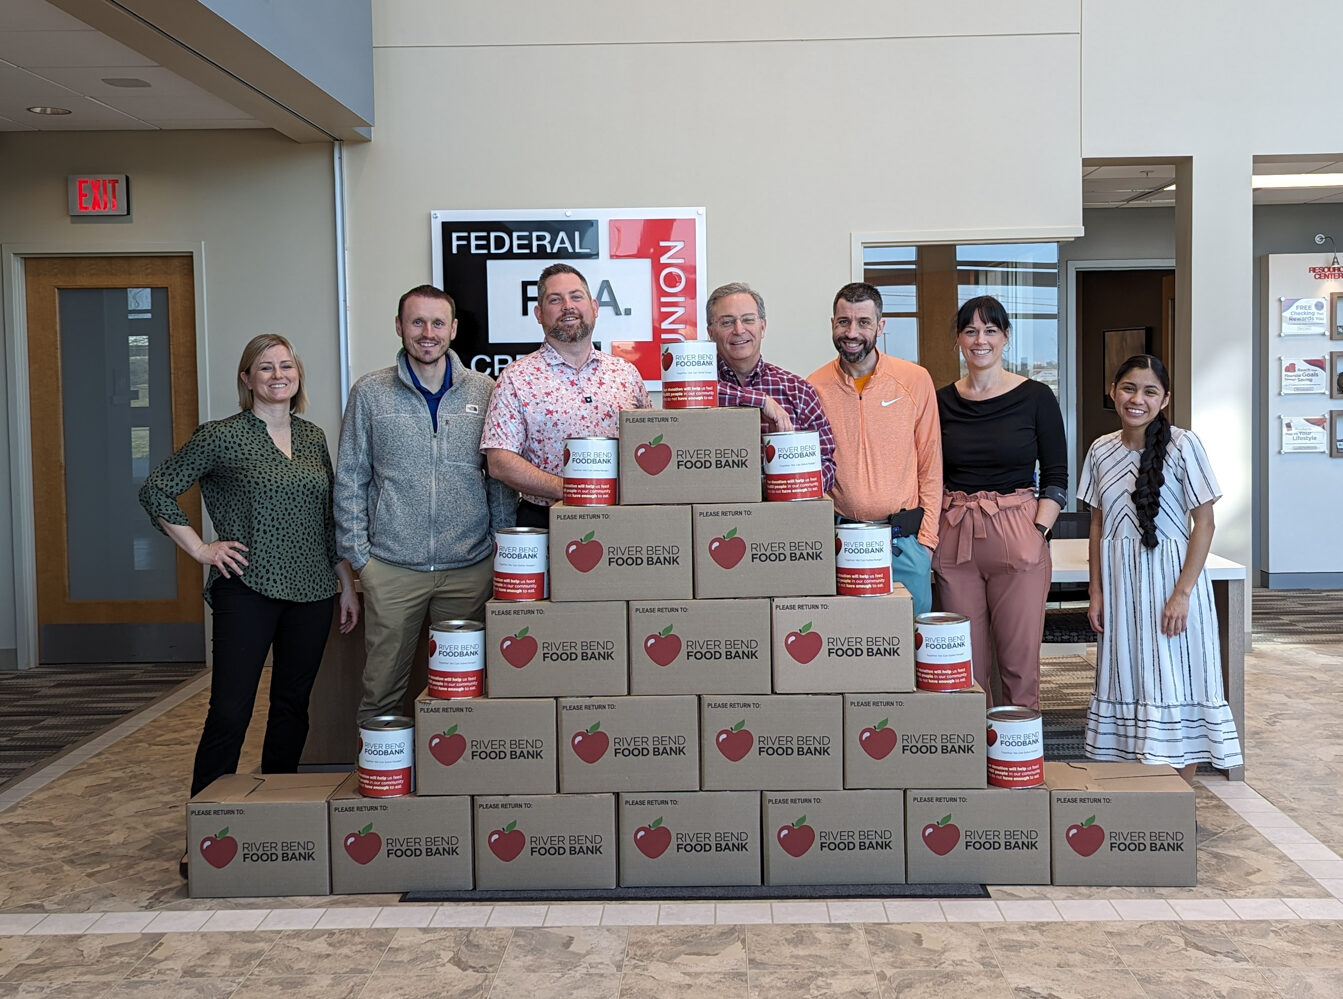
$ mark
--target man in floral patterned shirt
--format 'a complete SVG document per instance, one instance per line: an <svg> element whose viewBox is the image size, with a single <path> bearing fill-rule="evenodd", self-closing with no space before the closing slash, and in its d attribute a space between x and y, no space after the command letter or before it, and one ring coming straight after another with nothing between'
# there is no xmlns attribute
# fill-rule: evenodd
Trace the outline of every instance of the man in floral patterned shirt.
<svg viewBox="0 0 1343 999"><path fill-rule="evenodd" d="M620 410L651 406L642 378L631 363L592 348L591 338L597 317L597 305L582 274L568 264L554 264L543 270L538 283L538 304L533 311L546 336L542 348L504 367L492 395L481 443L490 476L518 490L523 495L518 508L518 526L548 526L548 507L563 497L562 458L565 438L589 436L618 437Z"/></svg>

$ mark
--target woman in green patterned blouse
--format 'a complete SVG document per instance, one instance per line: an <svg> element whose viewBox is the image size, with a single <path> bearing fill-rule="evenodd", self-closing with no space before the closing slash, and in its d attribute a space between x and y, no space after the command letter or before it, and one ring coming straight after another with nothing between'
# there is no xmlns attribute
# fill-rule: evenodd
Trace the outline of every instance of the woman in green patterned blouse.
<svg viewBox="0 0 1343 999"><path fill-rule="evenodd" d="M339 580L340 629L347 633L357 625L359 608L350 565L336 556L331 498L333 469L322 429L295 415L306 407L302 363L285 337L268 333L250 340L237 367L240 414L199 426L189 441L152 471L138 496L154 524L195 560L210 567L204 594L213 611L213 668L210 703L194 764L190 794L197 794L217 778L236 771L267 653L273 652L268 715L261 760L262 773L295 773L308 732L308 701L328 635ZM219 540L205 543L193 528L176 499L197 481Z"/></svg>

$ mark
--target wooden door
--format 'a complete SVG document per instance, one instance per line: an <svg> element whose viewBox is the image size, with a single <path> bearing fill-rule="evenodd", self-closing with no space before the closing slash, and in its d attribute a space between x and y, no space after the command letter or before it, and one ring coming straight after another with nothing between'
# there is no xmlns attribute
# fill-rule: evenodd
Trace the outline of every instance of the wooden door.
<svg viewBox="0 0 1343 999"><path fill-rule="evenodd" d="M149 470L189 437L198 419L193 264L189 256L29 257L25 267L36 559L39 662L130 662L203 660L202 568L152 527L138 502L137 493ZM195 487L179 501L198 531L201 525L199 490Z"/></svg>

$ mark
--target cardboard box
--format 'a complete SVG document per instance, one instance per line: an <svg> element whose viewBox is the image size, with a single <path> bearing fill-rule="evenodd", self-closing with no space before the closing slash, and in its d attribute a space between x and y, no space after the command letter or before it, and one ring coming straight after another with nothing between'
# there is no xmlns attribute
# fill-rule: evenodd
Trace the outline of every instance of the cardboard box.
<svg viewBox="0 0 1343 999"><path fill-rule="evenodd" d="M620 885L625 886L706 886L759 885L761 881L761 853L760 794L745 791L737 792L695 792L683 794L620 794L618 808Z"/></svg>
<svg viewBox="0 0 1343 999"><path fill-rule="evenodd" d="M632 694L770 693L771 629L769 600L761 599L725 599L721 600L659 601L630 602L628 609L629 655L629 687Z"/></svg>
<svg viewBox="0 0 1343 999"><path fill-rule="evenodd" d="M682 506L554 507L550 511L548 553L552 601L604 601L691 598L693 589L690 508Z"/></svg>
<svg viewBox="0 0 1343 999"><path fill-rule="evenodd" d="M761 498L761 423L758 409L733 407L692 410L624 410L620 416L619 479L621 504L684 504L708 502L759 502Z"/></svg>
<svg viewBox="0 0 1343 999"><path fill-rule="evenodd" d="M1051 842L1054 885L1083 885L1177 886L1197 884L1197 856L1194 790L1171 767L1129 763L1045 763L1045 781L1051 798Z"/></svg>
<svg viewBox="0 0 1343 999"><path fill-rule="evenodd" d="M490 697L612 696L628 693L628 638L625 603L621 602L554 603L550 601L520 602L491 601L486 604L485 625L486 689Z"/></svg>
<svg viewBox="0 0 1343 999"><path fill-rule="evenodd" d="M416 699L415 734L416 790L419 795L487 794L505 789L522 794L550 794L557 790L555 703L553 699L438 699L423 693Z"/></svg>
<svg viewBox="0 0 1343 999"><path fill-rule="evenodd" d="M988 788L981 790L906 790L906 874L910 884L968 882L995 885L1050 884L1049 792L1043 788L1033 789Z"/></svg>
<svg viewBox="0 0 1343 999"><path fill-rule="evenodd" d="M842 785L842 699L836 695L769 695L752 698L708 696L701 697L701 787L705 790L729 790L840 789Z"/></svg>
<svg viewBox="0 0 1343 999"><path fill-rule="evenodd" d="M769 885L854 884L902 884L905 879L904 803L901 791L876 790L868 791L762 792L763 835L765 840L764 881Z"/></svg>
<svg viewBox="0 0 1343 999"><path fill-rule="evenodd" d="M559 761L559 788L561 793L594 792L699 790L699 739L697 701L694 696L643 697L631 696L611 699L583 699L563 698L558 701Z"/></svg>
<svg viewBox="0 0 1343 999"><path fill-rule="evenodd" d="M530 796L481 796L475 798L474 848L477 889L614 888L617 882L617 860L614 795L604 794L575 794Z"/></svg>
<svg viewBox="0 0 1343 999"><path fill-rule="evenodd" d="M828 500L787 502L698 505L693 506L694 549L694 596L698 599L735 597L806 596L835 596L834 505Z"/></svg>
<svg viewBox="0 0 1343 999"><path fill-rule="evenodd" d="M777 598L772 601L773 663L773 687L777 693L901 692L914 690L913 600L904 586L897 584L892 595L867 597Z"/></svg>
<svg viewBox="0 0 1343 999"><path fill-rule="evenodd" d="M960 788L981 789L987 787L986 702L982 688L974 687L966 691L946 692L917 691L891 695L856 694L844 696L844 787L851 789L880 788Z"/></svg>
<svg viewBox="0 0 1343 999"><path fill-rule="evenodd" d="M336 894L401 892L413 890L460 890L473 888L473 860L471 852L471 798L464 796L366 798L359 794L357 773L350 774L329 800L329 845L331 861L331 891Z"/></svg>
<svg viewBox="0 0 1343 999"><path fill-rule="evenodd" d="M189 862L188 894L194 898L324 895L330 893L328 814L327 800L346 777L347 773L309 773L276 775L234 774L219 778L187 802L186 815Z"/></svg>

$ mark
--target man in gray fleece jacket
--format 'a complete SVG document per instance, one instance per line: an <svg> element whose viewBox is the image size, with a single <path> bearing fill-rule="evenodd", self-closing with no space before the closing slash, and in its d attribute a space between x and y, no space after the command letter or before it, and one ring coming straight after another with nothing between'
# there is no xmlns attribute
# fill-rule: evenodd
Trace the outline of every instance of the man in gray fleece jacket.
<svg viewBox="0 0 1343 999"><path fill-rule="evenodd" d="M450 619L483 620L484 605L491 591L493 530L514 525L517 496L512 489L488 476L479 447L493 382L488 376L466 369L449 346L457 328L453 298L431 285L418 286L402 296L394 325L403 343L395 365L366 374L352 387L342 425L334 497L338 552L359 572L364 594L366 657L358 722L384 714L402 714L414 651L427 611L431 622Z"/></svg>

